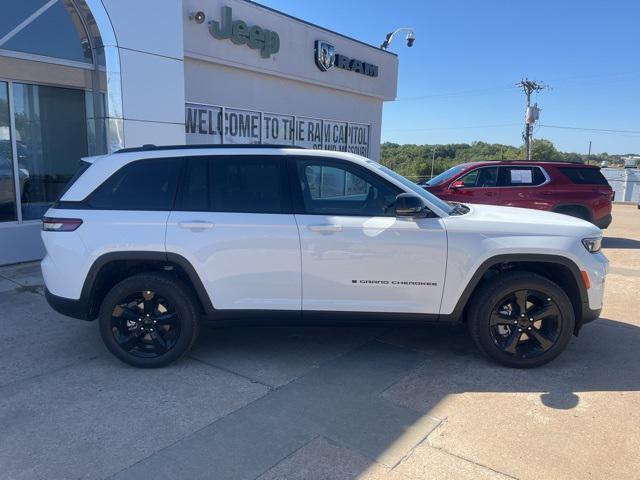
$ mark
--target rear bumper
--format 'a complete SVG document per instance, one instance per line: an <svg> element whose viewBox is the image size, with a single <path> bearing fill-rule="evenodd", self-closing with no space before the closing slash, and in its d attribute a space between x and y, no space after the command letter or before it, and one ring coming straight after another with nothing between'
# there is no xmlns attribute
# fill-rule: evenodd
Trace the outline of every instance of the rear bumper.
<svg viewBox="0 0 640 480"><path fill-rule="evenodd" d="M599 219L594 220L594 224L598 227L602 229L605 229L611 224L612 220L612 214L608 214L603 217Z"/></svg>
<svg viewBox="0 0 640 480"><path fill-rule="evenodd" d="M76 300L54 295L45 288L45 297L48 303L56 312L69 317L87 321L91 321L88 314L88 305L81 299Z"/></svg>

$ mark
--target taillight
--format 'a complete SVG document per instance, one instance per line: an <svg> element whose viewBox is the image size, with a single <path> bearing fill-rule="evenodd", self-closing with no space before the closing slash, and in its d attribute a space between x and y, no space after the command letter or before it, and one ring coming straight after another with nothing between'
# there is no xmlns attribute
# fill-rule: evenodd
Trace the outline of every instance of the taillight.
<svg viewBox="0 0 640 480"><path fill-rule="evenodd" d="M58 218L44 217L42 221L43 223L42 229L46 231L67 232L74 231L84 222L80 219L62 218Z"/></svg>

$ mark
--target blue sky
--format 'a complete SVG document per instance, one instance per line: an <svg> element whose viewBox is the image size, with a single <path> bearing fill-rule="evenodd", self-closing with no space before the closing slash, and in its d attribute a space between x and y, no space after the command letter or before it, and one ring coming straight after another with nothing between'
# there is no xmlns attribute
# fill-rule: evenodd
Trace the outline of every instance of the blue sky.
<svg viewBox="0 0 640 480"><path fill-rule="evenodd" d="M553 89L538 94L542 125L640 132L640 40L637 24L640 19L640 0L540 0L534 3L515 0L380 1L376 0L262 0L265 5L378 46L387 32L399 27L414 27L417 39L413 48L407 48L403 38L396 38L391 48L400 58L398 100L384 104L382 140L403 143L444 143L481 141L520 145L524 113L524 95L512 85L524 77L548 83ZM618 132L599 132L541 127L536 128L535 137L551 139L560 150L586 152L591 139L593 152L623 153L640 152L640 133Z"/></svg>

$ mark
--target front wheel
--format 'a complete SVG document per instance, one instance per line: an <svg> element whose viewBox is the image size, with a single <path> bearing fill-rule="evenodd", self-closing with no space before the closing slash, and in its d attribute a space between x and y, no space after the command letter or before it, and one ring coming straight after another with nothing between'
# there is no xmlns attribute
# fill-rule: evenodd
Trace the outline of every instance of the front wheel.
<svg viewBox="0 0 640 480"><path fill-rule="evenodd" d="M557 284L546 278L530 272L508 272L495 277L482 285L471 301L468 311L468 325L472 338L481 351L501 364L516 368L528 368L540 366L554 359L566 348L574 331L575 319L572 305L566 294Z"/></svg>
<svg viewBox="0 0 640 480"><path fill-rule="evenodd" d="M198 329L198 314L191 294L182 282L168 275L148 273L131 276L115 285L104 298L100 310L99 319L100 333L107 348L118 358L129 365L145 368L161 367L170 364L186 353L196 340Z"/></svg>

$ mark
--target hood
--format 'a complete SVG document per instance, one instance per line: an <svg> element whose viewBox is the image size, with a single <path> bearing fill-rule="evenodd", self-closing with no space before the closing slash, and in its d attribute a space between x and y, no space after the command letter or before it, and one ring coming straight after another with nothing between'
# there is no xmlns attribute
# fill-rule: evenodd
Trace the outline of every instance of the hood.
<svg viewBox="0 0 640 480"><path fill-rule="evenodd" d="M475 204L466 204L470 209L469 213L458 216L450 216L445 219L448 228L465 225L477 231L503 233L560 236L595 237L601 236L602 232L599 228L587 221L566 215L539 210L511 207Z"/></svg>

